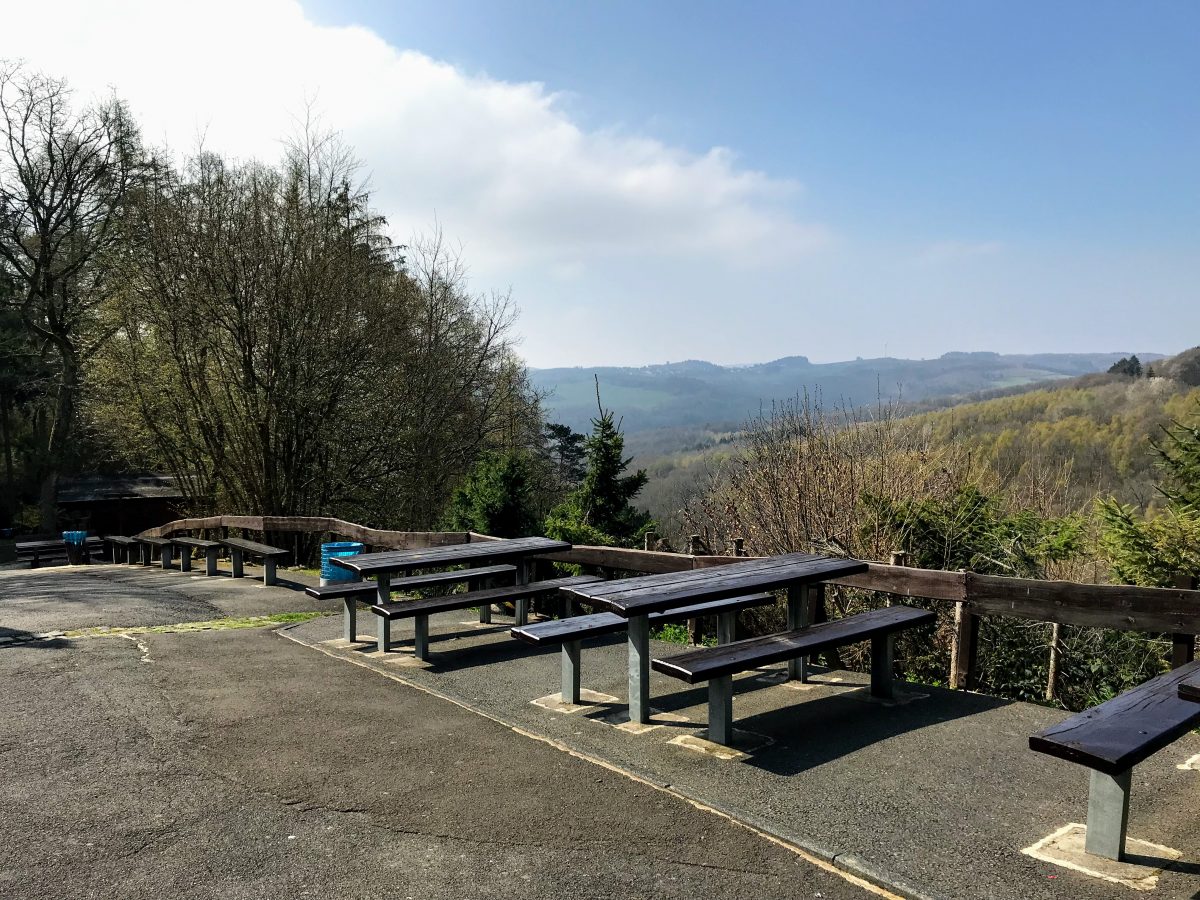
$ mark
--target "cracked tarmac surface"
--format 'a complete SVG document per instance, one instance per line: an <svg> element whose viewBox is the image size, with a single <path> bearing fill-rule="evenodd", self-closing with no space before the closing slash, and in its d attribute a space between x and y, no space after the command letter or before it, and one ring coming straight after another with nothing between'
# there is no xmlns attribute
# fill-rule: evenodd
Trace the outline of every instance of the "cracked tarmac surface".
<svg viewBox="0 0 1200 900"><path fill-rule="evenodd" d="M819 897L845 900L871 894L748 829L361 667L345 665L262 628L45 641L0 647L0 848L0 897L418 897ZM117 572L118 591L93 591L100 566L90 573L58 578L77 589L60 603L46 579L34 605L20 603L30 578L0 577L0 627L16 617L27 630L67 629L87 625L161 624L163 616L210 620L214 607L237 615L309 608L293 592L263 591L225 579L189 580L182 573Z"/></svg>

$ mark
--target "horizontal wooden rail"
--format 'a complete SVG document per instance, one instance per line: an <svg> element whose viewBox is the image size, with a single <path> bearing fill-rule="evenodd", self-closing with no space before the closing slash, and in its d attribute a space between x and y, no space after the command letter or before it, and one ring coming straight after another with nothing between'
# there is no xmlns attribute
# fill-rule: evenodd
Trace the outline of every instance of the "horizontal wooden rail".
<svg viewBox="0 0 1200 900"><path fill-rule="evenodd" d="M263 532L297 532L309 534L329 533L351 540L360 541L371 546L404 549L468 543L472 538L468 532L414 532L373 529L339 519L326 517L222 516L207 517L176 520L140 533L141 537L167 537L180 532L207 529L230 528Z"/></svg>
<svg viewBox="0 0 1200 900"><path fill-rule="evenodd" d="M958 615L967 620L982 615L1001 615L1051 623L1157 633L1200 634L1200 591L1036 580L921 569L872 562L867 573L836 580L836 584L900 596L961 604ZM179 520L142 532L142 536L165 537L179 532L203 529L232 528L271 532L329 533L378 547L412 548L494 540L491 536L467 532L415 532L380 530L326 517L214 516ZM659 574L725 565L747 557L701 556L623 548L579 545L567 551L535 558L597 567L614 571Z"/></svg>

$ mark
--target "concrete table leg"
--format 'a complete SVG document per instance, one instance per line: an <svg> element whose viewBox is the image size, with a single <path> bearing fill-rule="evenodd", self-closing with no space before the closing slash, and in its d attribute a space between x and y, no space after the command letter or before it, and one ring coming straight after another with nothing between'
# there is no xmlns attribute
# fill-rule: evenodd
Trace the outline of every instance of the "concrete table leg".
<svg viewBox="0 0 1200 900"><path fill-rule="evenodd" d="M356 613L357 609L355 597L343 597L344 607L344 639L349 643L353 643L357 642L356 626Z"/></svg>
<svg viewBox="0 0 1200 900"><path fill-rule="evenodd" d="M266 557L263 562L264 568L264 586L270 586L276 584L276 562L274 557Z"/></svg>
<svg viewBox="0 0 1200 900"><path fill-rule="evenodd" d="M150 566L152 562L152 547L148 544L142 544L141 549L142 565L146 567Z"/></svg>
<svg viewBox="0 0 1200 900"><path fill-rule="evenodd" d="M240 549L231 549L231 561L233 578L241 578L244 576L243 553Z"/></svg>
<svg viewBox="0 0 1200 900"><path fill-rule="evenodd" d="M561 649L562 678L561 685L561 699L563 703L578 704L580 700L580 664L581 644L579 640L563 641Z"/></svg>
<svg viewBox="0 0 1200 900"><path fill-rule="evenodd" d="M1111 776L1096 770L1091 771L1085 846L1085 852L1120 862L1123 858L1125 850L1131 779L1131 768L1115 776Z"/></svg>
<svg viewBox="0 0 1200 900"><path fill-rule="evenodd" d="M218 547L210 547L206 549L206 575L211 577L218 574L217 564L218 562Z"/></svg>
<svg viewBox="0 0 1200 900"><path fill-rule="evenodd" d="M806 585L792 585L787 588L787 630L794 630L806 627L810 624L811 614L811 608L809 592ZM797 680L803 682L808 681L807 658L802 657L789 660L787 666L789 680Z"/></svg>
<svg viewBox="0 0 1200 900"><path fill-rule="evenodd" d="M429 626L429 619L428 615L419 615L414 617L414 654L418 660L427 660L428 656Z"/></svg>
<svg viewBox="0 0 1200 900"><path fill-rule="evenodd" d="M639 724L647 724L650 718L649 697L649 676L650 668L649 639L649 620L647 615L639 615L629 618L627 635L628 645L628 700L630 721Z"/></svg>
<svg viewBox="0 0 1200 900"><path fill-rule="evenodd" d="M729 746L732 741L733 728L732 723L732 701L733 695L732 684L733 680L731 675L709 679L708 716L709 720L708 731L708 739L713 742Z"/></svg>
<svg viewBox="0 0 1200 900"><path fill-rule="evenodd" d="M173 555L173 549L172 545L165 545L160 548L160 561L162 569L170 569Z"/></svg>
<svg viewBox="0 0 1200 900"><path fill-rule="evenodd" d="M718 614L717 633L717 643L721 645L730 643L735 639L737 616L736 612L730 611Z"/></svg>
<svg viewBox="0 0 1200 900"><path fill-rule="evenodd" d="M893 680L894 634L872 637L871 656L871 695L878 698L887 699L892 699L894 695Z"/></svg>
<svg viewBox="0 0 1200 900"><path fill-rule="evenodd" d="M180 555L180 568L182 572L191 572L191 553L190 548L182 547Z"/></svg>
<svg viewBox="0 0 1200 900"><path fill-rule="evenodd" d="M524 596L517 599L515 605L515 613L516 625L523 626L528 623L529 597ZM523 586L529 583L529 562L523 559L516 562L516 586Z"/></svg>
<svg viewBox="0 0 1200 900"><path fill-rule="evenodd" d="M390 650L390 620L380 615L377 622L377 651L386 652ZM379 574L377 578L377 596L376 601L379 606L390 602L390 574Z"/></svg>

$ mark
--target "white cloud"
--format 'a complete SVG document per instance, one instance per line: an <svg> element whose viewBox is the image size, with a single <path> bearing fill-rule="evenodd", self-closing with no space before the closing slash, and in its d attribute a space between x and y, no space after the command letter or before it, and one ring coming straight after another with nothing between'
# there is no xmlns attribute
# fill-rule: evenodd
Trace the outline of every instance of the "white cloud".
<svg viewBox="0 0 1200 900"><path fill-rule="evenodd" d="M415 51L398 49L365 28L318 26L294 0L215 0L203 3L144 0L55 0L53 29L45 27L45 9L24 2L4 11L0 56L20 57L90 93L111 86L133 106L151 141L167 140L175 150L189 150L201 133L209 147L238 155L273 159L310 99L326 124L342 132L367 165L378 204L402 241L437 218L464 247L473 269L503 278L519 265L543 264L557 272L572 271L610 257L649 259L684 256L756 264L789 260L823 247L830 237L822 226L802 223L790 211L800 186L740 167L731 151L720 147L699 155L620 130L584 131L572 121L559 97L538 83L509 83L465 72Z"/></svg>

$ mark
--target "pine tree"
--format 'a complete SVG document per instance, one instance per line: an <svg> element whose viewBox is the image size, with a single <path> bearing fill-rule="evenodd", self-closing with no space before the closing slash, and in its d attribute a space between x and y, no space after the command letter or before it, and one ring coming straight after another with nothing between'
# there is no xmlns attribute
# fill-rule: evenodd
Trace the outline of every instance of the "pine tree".
<svg viewBox="0 0 1200 900"><path fill-rule="evenodd" d="M489 452L481 458L464 482L454 493L448 516L448 526L451 530L468 531L506 538L528 536L536 531L529 462L525 455L517 450L501 454Z"/></svg>
<svg viewBox="0 0 1200 900"><path fill-rule="evenodd" d="M547 536L582 544L631 546L639 542L643 534L654 525L649 514L635 509L631 503L648 481L647 473L640 469L631 474L624 474L633 459L624 457L624 438L612 412L599 405L599 392L597 387L599 416L592 420L593 432L586 440L587 471L582 483L565 501L551 510L544 529Z"/></svg>

